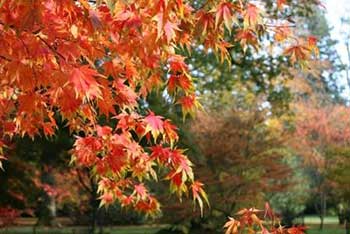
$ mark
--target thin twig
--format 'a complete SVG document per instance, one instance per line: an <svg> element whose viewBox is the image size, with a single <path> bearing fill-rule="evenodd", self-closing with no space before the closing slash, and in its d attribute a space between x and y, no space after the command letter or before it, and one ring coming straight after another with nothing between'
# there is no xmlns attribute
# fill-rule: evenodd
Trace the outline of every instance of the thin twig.
<svg viewBox="0 0 350 234"><path fill-rule="evenodd" d="M58 56L64 60L65 60L65 57L60 53L52 46L45 40L41 37L39 36L41 35L36 35L38 39L39 38L53 53L54 53Z"/></svg>
<svg viewBox="0 0 350 234"><path fill-rule="evenodd" d="M0 55L0 58L7 61L11 62L12 60L2 55Z"/></svg>

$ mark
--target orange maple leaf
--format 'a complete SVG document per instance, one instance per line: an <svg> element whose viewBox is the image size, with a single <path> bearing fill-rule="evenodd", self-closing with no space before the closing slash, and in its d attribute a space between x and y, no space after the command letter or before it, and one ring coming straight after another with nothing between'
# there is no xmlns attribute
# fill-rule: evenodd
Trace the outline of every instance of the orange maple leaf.
<svg viewBox="0 0 350 234"><path fill-rule="evenodd" d="M287 2L287 0L277 0L277 7L280 9L284 8L283 7Z"/></svg>
<svg viewBox="0 0 350 234"><path fill-rule="evenodd" d="M175 39L176 34L175 30L180 31L180 30L177 25L178 24L172 23L174 22L167 21L164 26L164 30L167 41L169 43L173 40Z"/></svg>
<svg viewBox="0 0 350 234"><path fill-rule="evenodd" d="M300 44L296 44L286 49L284 52L285 55L290 56L291 61L292 63L296 63L297 61L301 61L301 62L308 59L310 56L310 52L311 52L309 48L304 45Z"/></svg>
<svg viewBox="0 0 350 234"><path fill-rule="evenodd" d="M90 68L86 65L77 68L73 68L69 78L70 82L72 83L76 93L76 97L80 96L84 97L84 96L88 98L101 97L101 91L98 83L94 77L98 76L98 73L94 70Z"/></svg>
<svg viewBox="0 0 350 234"><path fill-rule="evenodd" d="M163 121L163 117L155 115L152 111L149 111L149 115L144 118L144 120L146 124L146 132L151 132L152 136L153 136L154 140L156 140L159 134L163 132L164 128Z"/></svg>
<svg viewBox="0 0 350 234"><path fill-rule="evenodd" d="M251 3L248 3L246 7L246 9L244 13L244 28L248 28L250 27L254 28L260 21L261 20L260 13L260 9L255 5Z"/></svg>
<svg viewBox="0 0 350 234"><path fill-rule="evenodd" d="M235 21L233 13L232 15L232 10L231 10L233 7L232 3L228 2L222 2L218 7L216 11L215 22L215 27L216 27L223 21L226 28L230 31L233 23L233 21Z"/></svg>

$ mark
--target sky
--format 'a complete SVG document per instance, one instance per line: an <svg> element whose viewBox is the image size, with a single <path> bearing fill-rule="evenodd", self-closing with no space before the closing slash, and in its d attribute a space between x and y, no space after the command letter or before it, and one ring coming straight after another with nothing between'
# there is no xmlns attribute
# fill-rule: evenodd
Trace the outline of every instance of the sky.
<svg viewBox="0 0 350 234"><path fill-rule="evenodd" d="M342 27L341 22L341 17L347 16L350 17L350 0L323 0L323 4L325 5L326 9L326 16L330 26L333 27L332 36L335 39L342 40L342 35L341 31L345 29ZM339 52L342 52L341 47L342 49L341 45L338 45L338 48Z"/></svg>
<svg viewBox="0 0 350 234"><path fill-rule="evenodd" d="M347 55L346 50L344 44L344 40L342 31L346 30L350 30L350 27L346 28L343 27L341 23L341 17L346 17L344 16L350 17L350 0L324 0L321 2L325 5L326 9L326 16L329 24L333 29L331 33L333 39L335 39L339 41L337 45L337 50L344 63L347 62ZM345 74L343 74L343 79L339 81L342 84L346 84ZM350 98L350 90L348 90L343 94L349 98Z"/></svg>

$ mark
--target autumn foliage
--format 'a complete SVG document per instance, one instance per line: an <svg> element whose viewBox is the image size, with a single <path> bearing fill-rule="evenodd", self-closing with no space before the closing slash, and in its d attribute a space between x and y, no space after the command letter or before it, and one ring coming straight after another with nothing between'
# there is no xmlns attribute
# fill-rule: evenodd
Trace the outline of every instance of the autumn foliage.
<svg viewBox="0 0 350 234"><path fill-rule="evenodd" d="M184 115L193 114L199 105L186 58L181 55L181 50L203 45L206 50L214 51L222 61L229 60L228 49L231 45L226 41L226 37L234 37L244 49L251 46L258 49L264 36L279 34L278 39L291 61L305 64L315 50L314 38L299 39L291 33L280 33L280 21L276 21L265 14L263 1L210 1L191 5L191 1L144 0L124 1L50 0L1 0L0 8L0 107L1 145L4 149L13 136L54 136L58 127L57 120L61 119L76 137L71 159L78 167L89 167L98 180L102 204L109 204L116 201L144 212L154 214L159 210L159 204L147 187L146 181L164 178L170 182L171 191L179 195L190 194L202 205L205 195L200 182L196 182L192 170L192 164L182 150L176 147L178 136L176 128L170 121L150 111L146 113L140 111L140 107L148 107L140 100L147 99L147 95L154 90L166 90L175 105L180 105ZM276 1L275 7L281 9L289 6L286 1Z"/></svg>
<svg viewBox="0 0 350 234"><path fill-rule="evenodd" d="M238 209L256 204L263 204L266 197L263 195L266 191L271 193L283 191L289 186L285 181L290 175L290 169L284 161L285 146L287 133L276 119L267 117L267 112L262 110L235 110L221 111L217 113L200 113L191 128L193 132L196 143L200 146L200 150L203 156L197 164L196 169L197 174L201 181L208 185L207 191L213 208L225 215L229 215Z"/></svg>
<svg viewBox="0 0 350 234"><path fill-rule="evenodd" d="M273 211L268 203L266 202L264 210L261 210L253 208L247 209L243 209L237 212L235 217L229 217L229 221L225 223L224 227L226 230L225 234L253 233L269 234L304 234L307 228L303 226L295 226L287 228L281 225L279 217Z"/></svg>

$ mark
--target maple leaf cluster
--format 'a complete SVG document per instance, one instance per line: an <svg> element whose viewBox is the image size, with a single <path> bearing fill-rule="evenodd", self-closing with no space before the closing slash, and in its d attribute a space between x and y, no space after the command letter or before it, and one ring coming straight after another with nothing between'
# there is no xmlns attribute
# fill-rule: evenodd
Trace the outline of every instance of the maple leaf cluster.
<svg viewBox="0 0 350 234"><path fill-rule="evenodd" d="M150 112L145 117L139 113L139 100L146 97L152 90L159 89L167 90L175 104L181 106L184 114L193 114L199 105L185 57L176 52L181 48L190 49L195 46L201 45L216 52L222 60L229 59L228 49L231 45L224 38L228 33L241 43L242 47L252 46L258 49L262 34L277 33L274 27L268 27L269 17L263 14L263 6L251 1L209 1L198 8L193 7L186 1L149 0L119 1L110 0L91 2L84 0L75 1L71 0L6 0L0 2L0 72L1 76L0 95L0 114L2 146L6 148L6 141L15 135L35 137L37 135L54 136L57 129L57 114L74 134L78 135L73 151L73 160L79 166L90 167L98 179L102 203L107 204L117 200L122 204L132 206L137 210L153 213L159 209L159 204L144 184L147 180L156 179L156 168L164 167L168 174L164 177L170 181L172 191L180 195L191 192L195 200L202 204L202 198L206 199L201 183L195 182L192 170L192 164L182 150L176 148L175 144L178 139L175 126L169 121ZM288 33L284 33L280 43L290 37L299 43L287 49L285 53L294 61L304 62L311 58L311 51L315 49L315 40L311 39L305 44L300 44L298 39ZM101 117L118 122L113 127L103 126L100 121ZM288 7L284 1L278 1L278 7Z"/></svg>
<svg viewBox="0 0 350 234"><path fill-rule="evenodd" d="M241 210L236 213L236 218L230 217L228 221L225 223L224 228L226 229L225 234L253 233L270 234L305 234L306 226L295 226L287 228L281 225L278 217L272 209L268 203L265 204L265 209L261 210L253 208L247 209L246 208Z"/></svg>

